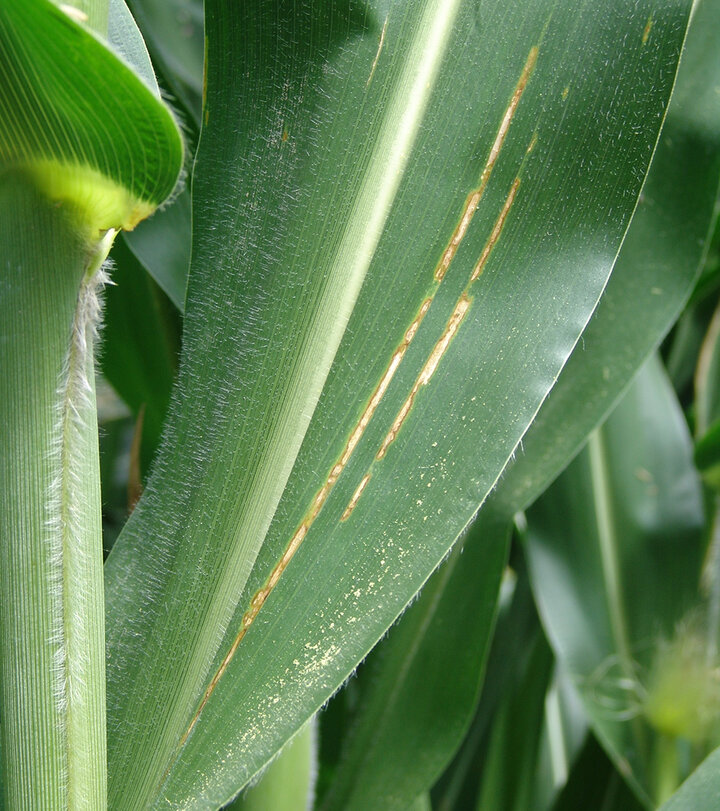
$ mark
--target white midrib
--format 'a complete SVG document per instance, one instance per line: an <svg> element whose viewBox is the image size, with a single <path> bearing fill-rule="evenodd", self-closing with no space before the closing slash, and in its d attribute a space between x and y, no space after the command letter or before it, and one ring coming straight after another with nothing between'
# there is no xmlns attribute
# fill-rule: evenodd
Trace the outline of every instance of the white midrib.
<svg viewBox="0 0 720 811"><path fill-rule="evenodd" d="M613 521L612 495L610 489L603 439L598 430L591 434L588 444L596 523L608 612L613 639L624 671L631 671L631 653L623 602L619 555L619 540L615 532Z"/></svg>
<svg viewBox="0 0 720 811"><path fill-rule="evenodd" d="M227 598L229 594L240 595L248 578L278 505L347 325L399 188L444 57L462 0L430 0L425 4L403 67L394 85L385 116L347 224L329 267L328 281L318 308L318 313L304 340L284 404L276 422L278 429L271 438L255 477L260 486L254 488L236 528L231 559L214 588L215 598L198 633L192 659L201 660L205 675L217 654L217 627L226 628L237 606ZM187 706L181 698L166 728L173 741L179 740L187 720ZM190 676L179 694L199 700L198 689ZM164 765L163 774L168 776L181 750L176 750ZM152 782L142 793L159 791L156 773L145 773Z"/></svg>

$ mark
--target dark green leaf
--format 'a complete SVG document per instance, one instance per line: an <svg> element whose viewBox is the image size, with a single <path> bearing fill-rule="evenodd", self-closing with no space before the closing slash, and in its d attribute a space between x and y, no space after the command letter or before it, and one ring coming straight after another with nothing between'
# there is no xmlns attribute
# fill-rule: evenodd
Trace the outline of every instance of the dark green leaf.
<svg viewBox="0 0 720 811"><path fill-rule="evenodd" d="M137 417L142 413L142 451L143 469L147 469L159 442L176 369L179 346L179 325L177 315L172 306L146 273L122 240L118 240L112 252L115 263L112 274L113 284L106 289L104 338L101 365L103 374Z"/></svg>
<svg viewBox="0 0 720 811"><path fill-rule="evenodd" d="M699 578L703 552L703 508L686 423L656 358L642 372L605 425L590 439L590 444L528 512L528 550L533 587L545 628L560 661L576 682L595 730L621 772L632 779L646 797L655 794L655 776L651 764L656 738L641 716L651 714L652 679L662 641L674 638L682 619L689 639L696 632L688 612L697 606Z"/></svg>
<svg viewBox="0 0 720 811"><path fill-rule="evenodd" d="M510 527L482 511L464 543L456 547L450 558L426 584L419 599L405 613L388 638L379 644L363 667L362 678L368 684L346 740L335 778L320 807L323 811L377 808L404 810L423 789L428 790L459 745L471 719L484 670L485 656L494 623L496 598L507 555Z"/></svg>
<svg viewBox="0 0 720 811"><path fill-rule="evenodd" d="M586 742L570 774L568 782L553 806L553 811L614 811L642 811L643 807L633 794L608 757L603 749L592 735L588 735Z"/></svg>
<svg viewBox="0 0 720 811"><path fill-rule="evenodd" d="M157 67L171 90L193 117L195 126L200 124L204 49L202 7L200 0L128 0L128 4L145 36Z"/></svg>
<svg viewBox="0 0 720 811"><path fill-rule="evenodd" d="M191 208L189 192L185 187L172 202L145 221L131 232L123 234L123 238L130 249L167 295L180 312L184 310L186 289L191 247Z"/></svg>
<svg viewBox="0 0 720 811"><path fill-rule="evenodd" d="M578 452L589 432L602 421L645 359L658 344L677 317L691 290L707 251L714 218L720 174L720 96L711 89L720 86L720 62L715 33L720 27L720 2L704 0L697 7L667 118L640 201L604 294L583 335L577 351L573 353L522 442L521 450L504 474L493 497L497 509L504 509L509 517L535 500Z"/></svg>

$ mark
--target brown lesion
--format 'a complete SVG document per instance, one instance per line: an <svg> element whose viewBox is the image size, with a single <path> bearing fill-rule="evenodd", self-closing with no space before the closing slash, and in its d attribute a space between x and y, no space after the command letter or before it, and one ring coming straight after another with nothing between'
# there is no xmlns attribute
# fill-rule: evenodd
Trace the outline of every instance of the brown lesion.
<svg viewBox="0 0 720 811"><path fill-rule="evenodd" d="M381 446L376 455L377 460L383 459L388 448L396 438L405 420L411 409L418 391L429 383L458 328L462 322L471 304L471 300L464 292L456 305L439 340L435 345L393 423Z"/></svg>
<svg viewBox="0 0 720 811"><path fill-rule="evenodd" d="M371 473L366 473L361 480L341 517L340 521L345 521L349 518L360 498L371 477Z"/></svg>
<svg viewBox="0 0 720 811"><path fill-rule="evenodd" d="M378 48L372 64L370 73L366 83L366 87L369 86L377 67L384 44L389 17L389 14L385 19L381 32Z"/></svg>
<svg viewBox="0 0 720 811"><path fill-rule="evenodd" d="M375 461L381 461L398 435L410 412L420 388L428 384L470 307L471 299L468 293L470 287L479 277L500 237L520 184L520 178L516 177L481 254L440 338L434 347L376 454ZM443 280L470 225L497 161L520 101L537 61L538 47L534 46L529 53L507 109L504 114L485 165L482 171L478 187L468 195L459 221L434 272L434 280L439 283ZM371 473L367 473L353 495L340 520L347 520L357 504L370 478ZM537 140L536 130L526 151L526 155L532 151Z"/></svg>
<svg viewBox="0 0 720 811"><path fill-rule="evenodd" d="M646 44L649 38L653 24L653 18L652 13L648 18L642 36L642 45Z"/></svg>
<svg viewBox="0 0 720 811"><path fill-rule="evenodd" d="M480 201L484 189L480 188L472 192L468 197L460 220L447 246L443 255L434 272L434 277L437 282L442 281L468 228Z"/></svg>
<svg viewBox="0 0 720 811"><path fill-rule="evenodd" d="M187 740L209 698L233 657L242 640L303 541L310 527L320 512L371 420L432 302L431 296L423 301L414 320L404 333L402 341L394 351L389 364L337 460L331 468L323 485L315 496L306 514L290 540L281 558L277 561L263 587L255 593L248 609L241 618L240 629L227 653L209 684L187 730L180 741L180 747ZM362 481L341 520L347 520L370 477L369 473Z"/></svg>

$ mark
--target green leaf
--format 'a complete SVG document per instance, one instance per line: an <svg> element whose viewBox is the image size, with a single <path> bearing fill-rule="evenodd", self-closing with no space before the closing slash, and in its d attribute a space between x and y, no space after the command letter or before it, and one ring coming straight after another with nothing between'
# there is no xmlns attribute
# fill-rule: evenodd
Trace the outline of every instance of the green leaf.
<svg viewBox="0 0 720 811"><path fill-rule="evenodd" d="M700 351L695 378L695 432L698 437L695 454L695 460L707 483L717 488L720 483L720 386L718 382L720 378L720 307L717 307L711 320Z"/></svg>
<svg viewBox="0 0 720 811"><path fill-rule="evenodd" d="M643 807L633 794L593 735L589 735L577 760L574 764L567 783L557 800L552 807L554 811L576 811L581 808L587 811L642 811Z"/></svg>
<svg viewBox="0 0 720 811"><path fill-rule="evenodd" d="M522 811L537 803L536 786L540 740L546 693L552 673L553 655L545 639L540 632L533 641L523 675L515 691L507 693L498 708L490 736L489 745L484 764L476 808L480 811Z"/></svg>
<svg viewBox="0 0 720 811"><path fill-rule="evenodd" d="M432 811L432 806L430 798L428 794L422 794L416 798L413 802L407 809L407 811Z"/></svg>
<svg viewBox="0 0 720 811"><path fill-rule="evenodd" d="M492 497L496 508L510 516L532 503L558 475L583 444L589 432L600 423L675 320L691 292L707 252L713 227L720 176L720 101L712 89L720 84L720 67L715 32L720 26L720 4L714 0L701 0L696 9L662 134L637 208L602 299L582 335L579 351L574 352L522 441L521 451L506 469Z"/></svg>
<svg viewBox="0 0 720 811"><path fill-rule="evenodd" d="M178 309L182 313L184 308L191 249L191 202L189 190L185 187L171 203L140 224L133 231L123 234L123 239L134 254Z"/></svg>
<svg viewBox="0 0 720 811"><path fill-rule="evenodd" d="M113 283L105 292L105 322L103 330L103 350L101 354L101 367L103 374L130 408L136 417L142 413L142 439L141 452L144 471L148 467L158 445L176 371L180 328L175 310L150 278L123 241L118 239L111 254L114 264L112 273Z"/></svg>
<svg viewBox="0 0 720 811"><path fill-rule="evenodd" d="M204 51L202 2L198 0L128 0L133 14L146 38L155 63L170 89L192 116L195 125L200 126Z"/></svg>
<svg viewBox="0 0 720 811"><path fill-rule="evenodd" d="M702 809L709 809L717 807L720 802L720 749L716 749L703 762L668 801L662 805L661 811L698 811Z"/></svg>
<svg viewBox="0 0 720 811"><path fill-rule="evenodd" d="M165 442L148 489L108 561L111 798L117 808L193 802L212 808L235 794L345 679L436 567L490 490L571 352L602 291L639 192L666 105L687 17L688 5L553 3L501 9L468 3L424 2L358 7L336 0L321 19L307 6L279 11L254 3L240 22L230 3L207 3L208 58L206 120L193 177L193 258L187 296L183 360Z"/></svg>
<svg viewBox="0 0 720 811"><path fill-rule="evenodd" d="M587 447L528 512L527 548L534 590L543 622L558 657L577 684L595 730L618 767L645 797L654 795L651 746L656 742L640 715L650 712L653 670L661 641L673 639L677 625L698 602L697 588L703 553L702 537L703 511L698 479L692 464L688 432L681 410L656 358L644 369L605 425L593 435Z"/></svg>
<svg viewBox="0 0 720 811"><path fill-rule="evenodd" d="M12 0L3 4L0 17L0 168L26 171L51 199L61 201L76 213L93 234L111 228L130 228L154 210L173 190L182 164L182 141L172 116L139 78L88 31L48 0Z"/></svg>
<svg viewBox="0 0 720 811"><path fill-rule="evenodd" d="M130 497L129 488L129 453L136 424L134 419L128 416L103 419L99 413L98 418L100 433L99 442L103 529L103 548L106 555L110 550L127 518ZM98 396L98 409L100 409L101 396L99 391ZM109 384L104 385L112 391Z"/></svg>
<svg viewBox="0 0 720 811"><path fill-rule="evenodd" d="M713 423L720 419L720 353L720 308L717 308L711 322L700 353L696 375L696 429L699 436L703 435Z"/></svg>
<svg viewBox="0 0 720 811"><path fill-rule="evenodd" d="M433 789L433 807L438 811L469 808L475 805L492 725L501 704L507 696L514 693L527 668L528 655L537 638L540 626L531 593L527 572L521 557L513 554L500 591L499 613L478 707L470 729L459 751L441 779Z"/></svg>
<svg viewBox="0 0 720 811"><path fill-rule="evenodd" d="M263 774L257 784L251 787L227 807L228 811L296 811L312 808L316 767L315 743L316 731L315 724L311 721L283 750Z"/></svg>
<svg viewBox="0 0 720 811"><path fill-rule="evenodd" d="M156 96L160 99L160 92L148 51L141 33L124 0L109 0L107 33L108 43L112 51L126 62Z"/></svg>
<svg viewBox="0 0 720 811"><path fill-rule="evenodd" d="M405 810L417 795L430 788L459 745L471 719L482 680L486 655L494 624L496 598L507 555L510 531L505 521L494 521L489 513L481 512L464 543L457 545L448 561L429 579L420 596L391 631L388 639L377 646L362 669L362 678L367 685L345 741L333 783L318 807L324 810L378 808Z"/></svg>
<svg viewBox="0 0 720 811"><path fill-rule="evenodd" d="M532 794L538 807L549 809L565 787L588 732L588 724L586 715L577 691L563 668L555 665L545 698L540 744Z"/></svg>
<svg viewBox="0 0 720 811"><path fill-rule="evenodd" d="M144 221L131 231L123 234L121 240L125 242L181 312L184 308L185 291L190 258L190 192L184 185L165 206L151 218ZM126 61L159 98L160 93L148 52L141 33L123 0L111 0L108 30L108 35L111 48ZM182 9L178 9L173 19L183 30L187 30L188 20ZM169 11L173 4L164 0L157 8Z"/></svg>
<svg viewBox="0 0 720 811"><path fill-rule="evenodd" d="M696 444L694 458L696 464L707 484L716 488L720 487L720 420L717 420L708 428Z"/></svg>
<svg viewBox="0 0 720 811"><path fill-rule="evenodd" d="M702 344L714 312L720 287L720 220L716 215L714 233L708 241L709 245L701 272L690 300L675 326L664 350L666 368L675 388L681 397L692 397L693 376Z"/></svg>

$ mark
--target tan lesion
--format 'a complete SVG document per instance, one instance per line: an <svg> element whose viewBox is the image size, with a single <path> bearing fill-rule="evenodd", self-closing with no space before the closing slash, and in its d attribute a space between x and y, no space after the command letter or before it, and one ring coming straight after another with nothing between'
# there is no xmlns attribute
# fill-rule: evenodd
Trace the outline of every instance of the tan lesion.
<svg viewBox="0 0 720 811"><path fill-rule="evenodd" d="M361 480L341 517L340 521L345 521L350 517L361 496L371 477L371 473L366 473Z"/></svg>
<svg viewBox="0 0 720 811"><path fill-rule="evenodd" d="M530 51L513 93L511 100L504 114L482 171L478 185L467 197L460 219L452 236L446 247L440 260L434 271L434 278L438 281L442 281L452 261L477 209L498 159L520 101L536 64L539 50L535 45Z"/></svg>
<svg viewBox="0 0 720 811"><path fill-rule="evenodd" d="M449 345L463 320L471 304L471 300L464 292L456 305L439 340L435 345L391 427L376 455L377 460L383 459L388 448L396 438L411 409L418 391L429 383Z"/></svg>
<svg viewBox="0 0 720 811"><path fill-rule="evenodd" d="M375 73L384 45L389 17L389 14L385 19L382 28L377 51L372 64L370 73L366 82L366 87L369 86Z"/></svg>
<svg viewBox="0 0 720 811"><path fill-rule="evenodd" d="M500 236L506 220L513 203L520 184L520 178L516 177L512 185L509 193L482 252L480 257L473 270L470 279L471 283L477 280L481 274Z"/></svg>
<svg viewBox="0 0 720 811"><path fill-rule="evenodd" d="M467 195L460 219L433 274L434 288L430 296L426 297L393 353L383 374L336 461L330 469L323 484L263 586L255 594L241 620L239 632L210 682L187 729L180 742L181 747L190 734L211 695L235 654L241 642L302 543L360 442L433 301L436 294L470 225L497 161L519 103L537 61L538 49L535 45L530 51L481 173L478 186ZM375 462L381 461L397 437L411 410L418 392L431 381L473 303L468 291L480 274L499 238L520 184L520 178L516 177L481 255L440 336L430 353L375 456ZM345 522L353 512L370 482L372 473L367 471L357 486L340 519ZM384 43L386 20L368 83L372 77ZM531 151L537 137L536 133L527 152Z"/></svg>
<svg viewBox="0 0 720 811"><path fill-rule="evenodd" d="M652 13L648 18L642 36L642 45L646 44L649 38L653 25L653 18Z"/></svg>
<svg viewBox="0 0 720 811"><path fill-rule="evenodd" d="M331 468L322 486L315 496L309 508L262 588L256 592L251 601L250 606L241 619L240 630L206 690L189 726L180 742L181 747L189 735L220 678L229 664L246 633L302 543L310 527L320 512L362 437L387 389L431 304L433 298L425 298L415 318L405 332L402 340L394 352L384 374L349 437L340 455ZM356 492L356 503L370 477L368 474ZM354 507L346 508L347 518Z"/></svg>

